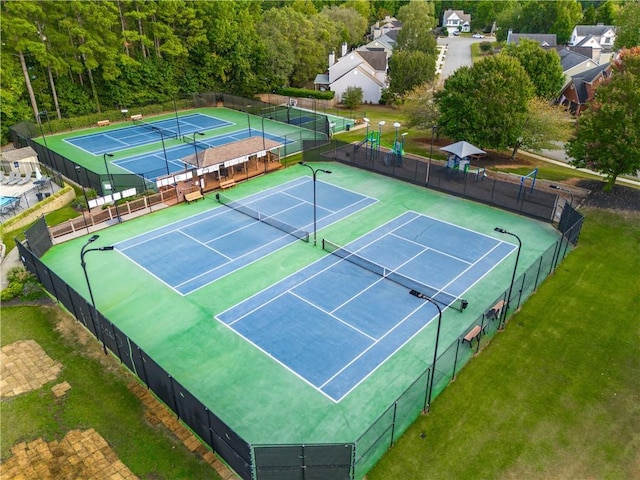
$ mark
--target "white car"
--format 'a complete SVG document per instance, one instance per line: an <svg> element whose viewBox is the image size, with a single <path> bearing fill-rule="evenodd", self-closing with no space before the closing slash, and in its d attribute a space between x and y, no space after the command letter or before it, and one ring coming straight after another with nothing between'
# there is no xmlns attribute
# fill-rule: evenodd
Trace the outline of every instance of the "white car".
<svg viewBox="0 0 640 480"><path fill-rule="evenodd" d="M484 35L483 35L479 33L476 33L472 35L473 38L477 38L480 39L484 38Z"/></svg>

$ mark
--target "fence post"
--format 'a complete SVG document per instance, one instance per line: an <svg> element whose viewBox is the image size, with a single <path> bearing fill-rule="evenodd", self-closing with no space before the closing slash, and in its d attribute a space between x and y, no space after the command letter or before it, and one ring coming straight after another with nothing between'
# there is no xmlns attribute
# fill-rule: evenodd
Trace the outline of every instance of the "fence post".
<svg viewBox="0 0 640 480"><path fill-rule="evenodd" d="M539 278L541 271L542 266L542 262L544 255L544 253L543 253L540 258L538 269L536 274L536 278L534 284L534 290L537 290Z"/></svg>
<svg viewBox="0 0 640 480"><path fill-rule="evenodd" d="M393 446L394 442L395 425L396 421L397 407L397 399L394 403L394 408L391 429L391 438L390 447Z"/></svg>
<svg viewBox="0 0 640 480"><path fill-rule="evenodd" d="M453 372L452 381L456 379L455 378L457 373L457 363L459 350L460 342L460 338L458 338L456 342L456 351L454 359ZM483 316L484 318L484 313Z"/></svg>
<svg viewBox="0 0 640 480"><path fill-rule="evenodd" d="M525 271L522 276L522 282L520 286L517 305L516 307L516 311L519 309L522 298L523 291L524 289L524 285L527 273Z"/></svg>

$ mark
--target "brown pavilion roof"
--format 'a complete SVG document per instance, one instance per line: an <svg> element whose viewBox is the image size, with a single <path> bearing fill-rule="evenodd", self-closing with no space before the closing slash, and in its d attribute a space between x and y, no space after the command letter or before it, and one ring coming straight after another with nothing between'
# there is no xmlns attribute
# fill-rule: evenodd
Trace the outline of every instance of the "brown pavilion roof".
<svg viewBox="0 0 640 480"><path fill-rule="evenodd" d="M259 136L257 136L216 147L212 147L204 151L198 153L198 167L203 168L231 161L238 160L266 151L283 146L283 142L278 142ZM196 165L195 153L182 159L183 162ZM235 164L241 162L231 162Z"/></svg>

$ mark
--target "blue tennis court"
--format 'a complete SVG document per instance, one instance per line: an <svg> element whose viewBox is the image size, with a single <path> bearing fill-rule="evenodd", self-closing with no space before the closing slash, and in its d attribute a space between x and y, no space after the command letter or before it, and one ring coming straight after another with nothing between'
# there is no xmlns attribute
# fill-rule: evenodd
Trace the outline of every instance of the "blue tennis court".
<svg viewBox="0 0 640 480"><path fill-rule="evenodd" d="M215 317L277 362L336 402L343 398L438 315L437 308L432 304L409 294L409 288L369 270L343 256L330 255ZM427 295L458 298L515 250L515 245L470 230L409 211L348 245L348 249L367 261L384 266L386 271L397 273L416 285L423 284L428 290Z"/></svg>
<svg viewBox="0 0 640 480"><path fill-rule="evenodd" d="M296 237L230 208L221 206L114 245L116 249L149 273L182 295L186 295L222 277L296 241ZM313 183L311 177L302 177L285 184L242 199L242 204L275 220L302 230L310 230L313 222ZM322 228L346 217L376 202L376 200L318 180L316 184L317 194L317 227Z"/></svg>
<svg viewBox="0 0 640 480"><path fill-rule="evenodd" d="M199 131L213 130L232 125L232 123L215 117L199 113L179 116L179 125L176 118L172 118L146 123L146 126L138 123L128 127L114 129L65 139L65 141L93 155L101 155L108 152L112 153L133 147L157 142L161 140L160 134L152 130L150 126L160 129L167 139L187 135Z"/></svg>
<svg viewBox="0 0 640 480"><path fill-rule="evenodd" d="M194 146L192 142L188 141L182 145L175 146L117 160L112 163L129 172L141 175L153 180L157 177L149 178L149 173L161 171L165 174L174 173L194 168L192 164L187 164L181 159L194 154ZM249 138L253 136L261 136L262 132L254 130L244 129L229 134L217 136L203 140L197 140L196 147L200 152L207 148L220 146ZM264 137L278 142L284 145L294 141L273 134L265 133Z"/></svg>

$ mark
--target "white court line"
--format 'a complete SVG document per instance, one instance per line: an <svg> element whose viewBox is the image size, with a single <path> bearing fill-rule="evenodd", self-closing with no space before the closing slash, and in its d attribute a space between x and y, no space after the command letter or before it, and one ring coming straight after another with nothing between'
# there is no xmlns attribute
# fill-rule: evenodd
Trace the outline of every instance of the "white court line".
<svg viewBox="0 0 640 480"><path fill-rule="evenodd" d="M371 345L365 349L344 366L324 383L320 388L323 388L337 377L369 351L380 343L384 339L392 333L408 319L412 317L415 313L426 305L426 303L421 303L421 304L389 329L378 339ZM373 370L359 381L356 386L366 378L390 357L402 347L398 347L392 354L386 356L386 358ZM422 328L418 329L418 333L423 328L430 323L433 318L433 316ZM401 346L404 346L408 340L403 342ZM415 334L409 338L414 338ZM340 398L344 398L345 394ZM351 391L355 386L350 391Z"/></svg>
<svg viewBox="0 0 640 480"><path fill-rule="evenodd" d="M221 255L231 259L229 261L211 269L206 271L187 280L178 285L178 287L193 281L204 276L208 275L213 272L230 263L237 261L254 253L258 251L262 248L267 247L271 244L277 242L283 238L287 238L288 234L284 234L268 242L261 244L261 246L253 249L237 257L233 257L231 258L221 254ZM245 228L249 228L257 223L261 223L256 221L256 222L236 230L236 232L241 230ZM224 237L218 237L210 241L211 242ZM216 252L216 250L208 246L207 247ZM207 282L207 285L213 282L214 280ZM188 293L197 290L196 288ZM228 234L223 235L227 236ZM214 279L218 280L219 278Z"/></svg>
<svg viewBox="0 0 640 480"><path fill-rule="evenodd" d="M316 309L326 314L335 320L353 330L368 338L374 342L378 341L376 338L371 336L365 332L359 329L347 322L336 316L331 312L327 311L319 306L313 303L307 299L295 293L294 291L290 290L289 293L304 302L310 305Z"/></svg>
<svg viewBox="0 0 640 480"><path fill-rule="evenodd" d="M294 370L289 367L276 357L248 338L241 333L234 329L229 325L228 325L223 322L219 322L221 323L235 334L264 354L269 358L278 364L286 370L305 383L317 391L322 395L332 402L337 403L335 399L334 399L316 386L307 379Z"/></svg>
<svg viewBox="0 0 640 480"><path fill-rule="evenodd" d="M296 376L303 379L306 383L311 385L322 393L336 403L338 402L356 388L364 381L376 371L394 355L399 350L423 330L424 327L430 323L431 319L421 328L408 338L392 352L385 357L377 366L364 376L357 382L343 395L338 400L334 399L321 390L323 388L338 376L346 369L348 368L371 349L375 347L380 341L388 336L421 308L425 306L428 302L424 302L416 309L403 319L390 328L382 337L362 352L350 362L346 364L343 368L323 384L319 388L312 384L305 378L300 376L297 372L293 371ZM275 299L283 296L284 294L289 293L305 301L319 310L327 313L316 305L301 297L293 291L293 289L306 282L324 273L329 269L333 267L341 261L349 261L345 259L338 258L337 261L332 263L322 270L307 278L299 284L282 292L267 303L269 303ZM487 251L475 262L471 263L451 255L449 256L469 266L462 272L447 284L447 286L454 282L489 255L502 243L506 243L489 236L483 235L497 242L497 244L492 248ZM418 213L419 217L414 217L410 219L403 224L384 234L355 251L354 253L372 244L377 242L386 236L390 235L398 238L408 239L398 236L395 232L397 229L409 223L416 221L420 217L427 217ZM409 259L397 268L400 268L412 260L417 256L428 250L432 250L436 251L438 250L419 244L418 245L422 247L422 251L419 252L410 259ZM468 286L464 293L477 283L507 257L504 257L501 261L495 264L481 277L477 280L472 285ZM261 305L257 305L250 313L253 313L261 308ZM361 294L372 286L370 285L365 289L360 291L356 296ZM355 327L339 319L337 319L346 325L348 325L358 331ZM477 235L482 235L482 234L468 229L464 229L472 232ZM269 287L254 295L255 296L273 287ZM375 284L383 280L385 277L381 277ZM287 370L292 371L288 366L284 365ZM272 354L266 353L269 357L273 358ZM235 319L237 320L227 325L231 325L240 319ZM288 278L298 273L297 272L286 278ZM434 288L434 290L441 291L445 291L438 289ZM439 218L433 220L440 222ZM328 257L324 257L321 261L325 260ZM278 363L282 364L283 363L276 359ZM397 216L396 219L392 219L389 223L397 219ZM446 305L443 311L448 308ZM263 349L258 347L260 350L264 351ZM344 306L349 302L345 302ZM458 228L463 228L461 227L455 226ZM335 312L337 308L332 311ZM331 313L332 317L335 316ZM364 235L370 234L370 232ZM280 281L286 281L284 279Z"/></svg>
<svg viewBox="0 0 640 480"><path fill-rule="evenodd" d="M414 245L423 247L427 250L433 251L444 256L448 257L466 264L471 264L471 262L462 259L454 255L448 253L425 245L397 234L393 232L389 232L388 236L389 235L408 242L414 244Z"/></svg>
<svg viewBox="0 0 640 480"><path fill-rule="evenodd" d="M208 211L199 213L173 222L133 237L120 243L128 242L135 239L142 239L138 242L120 249L116 243L116 248L123 251L133 247L137 246L165 235L196 224L208 220L224 215L228 211L225 209L220 209L218 206ZM203 218L179 227L174 227L173 229L162 232L158 231L167 229L173 225L184 222L186 220L193 219L196 217L201 217L203 213L210 214ZM155 232L159 232L158 234L145 238L143 238Z"/></svg>
<svg viewBox="0 0 640 480"><path fill-rule="evenodd" d="M217 253L228 260L232 260L232 258L225 255L221 252L201 241L194 237L179 229L175 231L177 231L186 237L214 252Z"/></svg>

